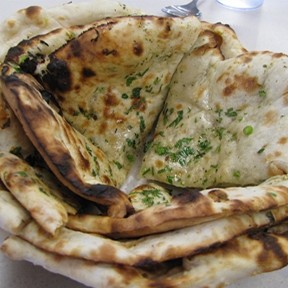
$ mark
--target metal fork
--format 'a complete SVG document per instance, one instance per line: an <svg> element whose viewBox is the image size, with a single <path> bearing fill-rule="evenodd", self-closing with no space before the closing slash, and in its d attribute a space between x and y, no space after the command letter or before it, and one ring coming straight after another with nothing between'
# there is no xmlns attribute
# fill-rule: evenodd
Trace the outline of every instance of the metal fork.
<svg viewBox="0 0 288 288"><path fill-rule="evenodd" d="M194 15L198 17L202 16L201 15L201 13L197 6L197 4L198 0L194 0L189 3L184 5L173 5L162 8L161 10L165 13L172 16L182 17L187 16Z"/></svg>

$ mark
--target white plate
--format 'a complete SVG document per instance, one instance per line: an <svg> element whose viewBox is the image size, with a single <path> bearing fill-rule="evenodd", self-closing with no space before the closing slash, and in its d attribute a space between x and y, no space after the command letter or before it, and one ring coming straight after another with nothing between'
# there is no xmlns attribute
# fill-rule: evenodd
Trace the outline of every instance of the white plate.
<svg viewBox="0 0 288 288"><path fill-rule="evenodd" d="M202 20L213 22L221 22L229 25L237 32L238 36L247 49L252 50L270 50L276 52L282 52L288 54L288 35L287 31L288 23L288 0L265 0L262 7L253 11L243 12L233 10L225 8L216 2L216 0L199 0L199 7L202 12ZM27 262L20 262L12 261L0 254L0 288L59 288L84 288L84 286L62 276L50 273L42 268L34 266ZM288 267L281 270L256 276L248 279L244 279L228 287L231 288L245 288L249 287L262 288L287 288L286 278L288 277ZM0 1L0 22L17 10L26 7L30 5L51 6L64 3L69 1L57 0L19 0ZM182 4L189 1L181 0L122 0L122 2L144 10L155 15L163 15L161 12L161 7L171 4ZM0 243L8 235L0 230ZM81 2L81 0L75 0L72 2Z"/></svg>

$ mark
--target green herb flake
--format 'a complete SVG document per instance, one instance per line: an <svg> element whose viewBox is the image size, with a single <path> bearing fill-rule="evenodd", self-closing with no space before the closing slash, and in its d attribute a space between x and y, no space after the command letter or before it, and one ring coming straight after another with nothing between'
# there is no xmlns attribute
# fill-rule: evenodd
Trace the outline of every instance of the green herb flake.
<svg viewBox="0 0 288 288"><path fill-rule="evenodd" d="M126 141L129 147L134 148L132 149L136 149L136 143L135 139L128 139L130 138L126 139Z"/></svg>
<svg viewBox="0 0 288 288"><path fill-rule="evenodd" d="M268 192L267 194L272 197L274 198L278 196L277 195L275 192Z"/></svg>
<svg viewBox="0 0 288 288"><path fill-rule="evenodd" d="M128 76L126 79L126 86L130 87L129 86L133 83L132 82L136 80L138 78L135 76Z"/></svg>
<svg viewBox="0 0 288 288"><path fill-rule="evenodd" d="M29 59L28 55L20 55L19 59L19 63L20 65L24 63L27 59Z"/></svg>
<svg viewBox="0 0 288 288"><path fill-rule="evenodd" d="M190 156L195 154L195 153L194 149L188 146L184 146L181 150L176 152L177 153L170 153L170 155L169 156L172 161L175 162L179 163L181 166L185 166L187 164L189 157Z"/></svg>
<svg viewBox="0 0 288 288"><path fill-rule="evenodd" d="M126 156L129 162L134 162L134 156L130 154L127 154Z"/></svg>
<svg viewBox="0 0 288 288"><path fill-rule="evenodd" d="M155 153L160 156L167 155L168 155L169 151L169 148L165 146L161 146L161 145L162 144L158 143L155 148Z"/></svg>
<svg viewBox="0 0 288 288"><path fill-rule="evenodd" d="M23 177L28 177L28 174L24 171L19 171L15 172L15 174L20 176Z"/></svg>
<svg viewBox="0 0 288 288"><path fill-rule="evenodd" d="M232 108L228 108L226 112L225 111L225 115L228 117L231 117L232 118L237 116L238 114L238 112L231 107Z"/></svg>
<svg viewBox="0 0 288 288"><path fill-rule="evenodd" d="M222 140L225 132L225 128L223 127L218 127L215 129L215 132L216 136L220 139L218 140Z"/></svg>
<svg viewBox="0 0 288 288"><path fill-rule="evenodd" d="M116 161L114 161L114 163L117 167L120 171L123 167L123 166L120 162Z"/></svg>
<svg viewBox="0 0 288 288"><path fill-rule="evenodd" d="M135 192L135 194L138 193L141 195L141 200L146 207L150 207L154 205L163 204L164 204L168 202L162 194L160 190L158 189L147 189L140 192ZM134 194L132 193L131 193L132 195Z"/></svg>
<svg viewBox="0 0 288 288"><path fill-rule="evenodd" d="M128 99L130 97L125 93L124 92L121 96L122 99Z"/></svg>
<svg viewBox="0 0 288 288"><path fill-rule="evenodd" d="M172 185L173 183L174 177L172 176L167 176L166 178L168 183Z"/></svg>
<svg viewBox="0 0 288 288"><path fill-rule="evenodd" d="M241 174L239 170L234 170L233 173L233 177L238 178L240 178Z"/></svg>
<svg viewBox="0 0 288 288"><path fill-rule="evenodd" d="M189 137L185 137L181 139L176 142L175 147L176 148L181 148L185 145L188 145L192 140L193 139Z"/></svg>
<svg viewBox="0 0 288 288"><path fill-rule="evenodd" d="M257 151L257 154L261 154L265 151L266 147L266 146L265 144L262 148Z"/></svg>
<svg viewBox="0 0 288 288"><path fill-rule="evenodd" d="M144 176L150 172L151 172L151 168L149 168L145 169L142 173L142 176Z"/></svg>
<svg viewBox="0 0 288 288"><path fill-rule="evenodd" d="M132 91L132 98L140 98L140 94L142 89L141 87L135 87L137 88L133 88Z"/></svg>
<svg viewBox="0 0 288 288"><path fill-rule="evenodd" d="M140 116L140 132L143 133L144 132L146 128L145 121L143 117L144 116Z"/></svg>
<svg viewBox="0 0 288 288"><path fill-rule="evenodd" d="M166 165L164 168L157 171L157 174L163 174L161 173L171 172L172 170L172 168Z"/></svg>
<svg viewBox="0 0 288 288"><path fill-rule="evenodd" d="M244 127L243 132L246 136L248 136L252 134L254 130L252 126L250 125L246 125L248 126Z"/></svg>
<svg viewBox="0 0 288 288"><path fill-rule="evenodd" d="M92 156L93 155L92 150L86 142L86 149L90 156Z"/></svg>
<svg viewBox="0 0 288 288"><path fill-rule="evenodd" d="M177 127L177 126L183 119L183 110L181 110L177 112L177 117L167 126L170 127Z"/></svg>
<svg viewBox="0 0 288 288"><path fill-rule="evenodd" d="M267 95L266 91L264 89L260 89L262 90L259 90L258 95L261 97L266 97Z"/></svg>

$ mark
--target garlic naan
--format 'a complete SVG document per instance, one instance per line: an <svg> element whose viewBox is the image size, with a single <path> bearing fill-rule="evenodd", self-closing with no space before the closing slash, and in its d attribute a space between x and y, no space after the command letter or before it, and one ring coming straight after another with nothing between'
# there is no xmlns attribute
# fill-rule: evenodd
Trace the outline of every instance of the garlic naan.
<svg viewBox="0 0 288 288"><path fill-rule="evenodd" d="M200 22L196 17L178 18L168 18L149 16L111 18L81 27L70 28L68 35L72 35L70 41L67 37L67 29L54 31L46 35L39 36L10 49L5 59L5 64L19 66L22 71L33 74L55 98L65 119L75 128L103 151L111 163L112 172L116 170L117 187L124 182L130 169L143 145L145 139L162 108L172 76L184 54L190 50L197 38L200 31Z"/></svg>
<svg viewBox="0 0 288 288"><path fill-rule="evenodd" d="M288 170L288 136L286 128L288 124L288 107L287 103L288 87L288 56L279 53L265 52L248 52L238 56L222 60L219 54L211 53L211 49L206 49L203 54L203 46L195 49L181 62L173 78L168 98L156 129L155 136L143 161L142 176L182 187L208 187L242 185L257 185L262 181L274 175L286 174Z"/></svg>

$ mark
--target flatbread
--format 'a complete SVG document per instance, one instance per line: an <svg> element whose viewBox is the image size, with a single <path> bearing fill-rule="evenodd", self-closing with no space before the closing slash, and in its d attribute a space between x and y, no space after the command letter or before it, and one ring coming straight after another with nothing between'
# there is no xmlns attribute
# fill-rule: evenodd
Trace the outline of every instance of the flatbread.
<svg viewBox="0 0 288 288"><path fill-rule="evenodd" d="M173 197L171 202L152 206L140 211L125 218L113 218L105 216L86 214L71 215L68 220L67 226L73 229L86 232L92 232L107 235L116 238L135 237L167 231L178 228L182 228L233 215L262 211L288 204L288 190L287 175L283 175L258 186L220 188L214 188L197 191L184 190L179 194ZM154 189L159 189L158 184ZM150 187L154 187L151 182Z"/></svg>
<svg viewBox="0 0 288 288"><path fill-rule="evenodd" d="M26 163L15 155L3 152L0 152L0 177L5 186L20 203L29 211L31 215L48 233L55 234L57 230L67 222L68 218L68 213L64 206L57 196L37 175L33 169Z"/></svg>
<svg viewBox="0 0 288 288"><path fill-rule="evenodd" d="M199 21L193 17L180 19L146 16L113 18L82 28L84 32L45 58L46 48L34 55L33 50L40 43L44 43L38 38L24 43L24 47L31 47L27 44L35 44L29 53L20 45L9 50L3 68L3 89L6 99L20 121L27 135L59 180L76 193L102 205L115 207L108 210L109 215L121 217L131 212L131 205L126 196L114 187L120 187L124 182L137 154L161 109L171 77L185 52L189 51L198 35L200 27ZM41 96L53 92L61 111L72 126L81 133L75 131L57 114L52 111ZM38 77L49 90L45 91L30 76L11 72L16 65ZM56 35L63 34L63 29L49 33L54 40ZM120 37L127 41L123 47L118 45ZM21 66L21 57L28 54L28 58ZM32 121L38 113L37 123ZM67 161L63 161L64 158L71 159L71 164ZM79 156L79 146L83 152ZM46 59L42 65L42 56ZM41 62L37 68L37 59ZM91 147L92 143L100 147ZM146 87L143 92L139 87Z"/></svg>
<svg viewBox="0 0 288 288"><path fill-rule="evenodd" d="M179 65L172 81L170 92L149 150L144 158L142 168L142 175L148 178L182 187L205 187L245 185L256 185L274 175L287 174L287 135L285 127L287 126L287 99L288 56L279 53L265 52L248 52L233 58L222 60L211 56L211 51L207 49L203 55L196 49ZM199 67L192 71L191 67Z"/></svg>
<svg viewBox="0 0 288 288"><path fill-rule="evenodd" d="M53 30L61 28L66 29L66 36L58 38L64 40L71 37L71 35L76 35L76 27L72 32L68 27L75 25L84 25L106 17L141 14L141 11L127 6L116 1L108 0L92 0L87 2L75 3L70 2L57 7L45 8L37 6L31 6L18 11L0 24L0 65L4 60L5 56L10 48L16 45L21 41L30 39L37 35L47 33ZM0 130L1 134L0 151L12 152L25 159L34 154L35 150L28 137L24 134L21 126L14 114L4 100L0 85ZM59 45L62 43L58 41Z"/></svg>
<svg viewBox="0 0 288 288"><path fill-rule="evenodd" d="M83 197L109 207L108 215L122 217L133 209L126 195L112 186L118 186L111 176L111 168L102 151L91 143L82 135L74 129L54 110L43 100L40 92L42 88L30 75L19 74L10 76L3 87L3 91L7 91L9 105L13 107L15 113L20 120L24 130L58 179L72 191Z"/></svg>
<svg viewBox="0 0 288 288"><path fill-rule="evenodd" d="M10 237L4 241L1 248L2 252L14 260L25 260L41 266L52 272L62 274L88 286L97 288L106 287L142 287L140 288L149 287L190 287L197 288L206 287L213 288L220 287L244 277L251 276L260 273L267 272L282 268L288 263L288 242L286 234L280 235L260 233L251 236L245 235L230 241L226 244L207 252L192 257L183 258L183 265L181 261L169 263L150 271L133 268L129 266L97 263L77 258L56 255L52 253L39 249L18 237Z"/></svg>
<svg viewBox="0 0 288 288"><path fill-rule="evenodd" d="M103 18L135 14L141 14L141 11L137 9L133 9L116 1L108 0L92 0L87 2L77 3L70 2L56 7L45 8L38 6L31 6L18 11L3 22L0 27L0 38L1 42L0 55L0 62L2 62L4 57L9 49L21 41L34 37L36 35L43 34L55 29L77 25L84 25Z"/></svg>
<svg viewBox="0 0 288 288"><path fill-rule="evenodd" d="M288 205L278 208L261 212L232 216L216 220L186 228L141 238L136 240L120 241L112 240L96 234L91 234L75 231L64 227L60 229L55 237L47 237L47 234L34 222L29 223L17 234L22 238L39 248L62 255L90 260L97 262L111 263L142 267L146 267L149 265L196 254L203 250L219 245L247 232L255 231L256 229L265 228L278 223L288 218Z"/></svg>
<svg viewBox="0 0 288 288"><path fill-rule="evenodd" d="M12 234L17 234L24 226L26 224L31 220L31 217L27 210L16 200L10 192L1 188L0 193L0 228L5 231Z"/></svg>
<svg viewBox="0 0 288 288"><path fill-rule="evenodd" d="M196 40L200 30L200 21L194 17L182 18L167 18L152 16L127 17L111 18L81 27L72 27L69 31L61 29L32 39L10 49L4 61L11 66L19 65L21 70L34 75L55 98L65 119L76 129L93 143L101 148L111 163L111 168L117 180L116 186L119 187L125 180L136 158L161 109L167 93L169 83L176 68L185 53L189 51ZM7 74L7 69L4 65L4 75ZM72 39L66 39L72 34Z"/></svg>

